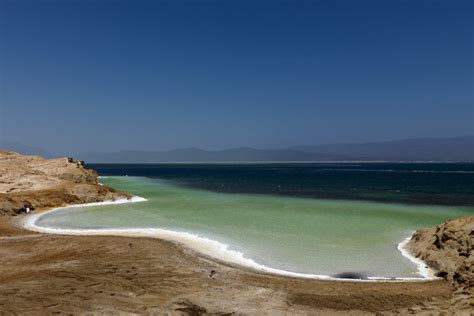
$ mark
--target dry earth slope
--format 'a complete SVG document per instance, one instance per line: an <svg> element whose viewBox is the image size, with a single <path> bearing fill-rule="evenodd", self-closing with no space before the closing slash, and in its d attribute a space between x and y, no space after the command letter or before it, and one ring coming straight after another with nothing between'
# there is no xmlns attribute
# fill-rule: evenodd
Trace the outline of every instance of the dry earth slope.
<svg viewBox="0 0 474 316"><path fill-rule="evenodd" d="M96 172L84 168L83 162L68 158L46 159L36 156L25 156L9 151L0 151L0 213L12 215L18 214L30 209L56 207L71 204L77 204L95 202L107 200L114 200L120 198L130 198L130 194L116 191L110 187L99 185Z"/></svg>
<svg viewBox="0 0 474 316"><path fill-rule="evenodd" d="M454 296L459 300L470 302L472 308L474 304L474 259L473 255L474 235L474 216L469 216L452 220L434 227L421 229L417 230L413 235L408 245L408 247L415 256L421 259L430 267L435 271L437 276L444 278L452 283L456 289Z"/></svg>

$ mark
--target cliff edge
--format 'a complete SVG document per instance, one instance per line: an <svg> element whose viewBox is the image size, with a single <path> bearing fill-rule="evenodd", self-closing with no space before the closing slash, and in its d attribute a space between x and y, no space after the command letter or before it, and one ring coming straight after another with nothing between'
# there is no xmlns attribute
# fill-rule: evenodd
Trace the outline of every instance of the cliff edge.
<svg viewBox="0 0 474 316"><path fill-rule="evenodd" d="M449 221L431 228L420 229L415 232L408 244L408 249L417 257L421 259L430 267L436 271L436 276L445 278L450 281L461 291L467 292L471 294L474 286L474 260L473 256L474 234L474 216L468 216Z"/></svg>
<svg viewBox="0 0 474 316"><path fill-rule="evenodd" d="M0 151L0 215L16 215L31 210L42 208L58 207L70 204L78 204L105 201L131 197L129 193L116 191L112 188L99 184L97 180L98 175L95 171L84 168L83 162L69 158L46 159L36 156L26 156L10 151Z"/></svg>

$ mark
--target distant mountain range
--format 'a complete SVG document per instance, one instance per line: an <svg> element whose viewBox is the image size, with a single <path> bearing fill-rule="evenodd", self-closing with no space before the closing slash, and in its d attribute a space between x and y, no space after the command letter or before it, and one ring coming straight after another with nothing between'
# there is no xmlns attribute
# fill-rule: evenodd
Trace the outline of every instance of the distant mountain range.
<svg viewBox="0 0 474 316"><path fill-rule="evenodd" d="M474 136L462 136L464 137L442 138L423 138L409 139L386 142L378 142L350 144L334 144L310 146L299 146L291 148L295 150L314 153L319 152L335 155L343 155L351 159L362 160L379 160L402 161L413 161L417 160L426 161L474 161Z"/></svg>
<svg viewBox="0 0 474 316"><path fill-rule="evenodd" d="M194 148L181 149L166 151L121 151L114 153L89 153L79 159L83 158L88 162L142 162L146 163L157 162L255 162L278 161L311 161L334 160L343 159L341 155L330 155L322 153L307 152L290 149L271 149L271 150L247 148L239 148L224 150L210 151Z"/></svg>
<svg viewBox="0 0 474 316"><path fill-rule="evenodd" d="M421 138L382 142L336 144L301 146L279 149L268 149L238 148L212 151L193 148L180 149L165 151L147 151L125 150L110 153L98 152L91 152L80 154L75 157L90 163L142 163L165 162L277 162L292 161L297 162L316 161L461 161L474 162L474 136L462 136L464 137L441 138ZM53 156L46 151L35 147L26 146L16 143L4 143L0 143L0 148L14 150L24 154L34 154L49 157Z"/></svg>
<svg viewBox="0 0 474 316"><path fill-rule="evenodd" d="M14 142L0 141L0 150L8 150L17 152L26 155L37 155L46 158L51 158L53 155L49 152L41 148L32 146L25 145L17 142Z"/></svg>
<svg viewBox="0 0 474 316"><path fill-rule="evenodd" d="M88 162L107 162L116 163L121 162L125 163L138 162L148 163L157 162L270 162L295 161L299 162L308 161L470 161L474 162L474 136L466 136L464 137L442 138L422 138L385 142L317 145L313 146L298 146L281 149L267 149L239 148L224 150L211 151L194 148L181 149L166 151L133 151L125 150L113 153L105 153L91 152L78 157Z"/></svg>

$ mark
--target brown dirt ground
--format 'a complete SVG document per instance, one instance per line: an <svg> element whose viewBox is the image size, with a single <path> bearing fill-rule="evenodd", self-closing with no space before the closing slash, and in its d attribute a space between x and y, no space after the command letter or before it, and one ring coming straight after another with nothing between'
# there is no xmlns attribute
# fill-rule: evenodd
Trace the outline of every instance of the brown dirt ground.
<svg viewBox="0 0 474 316"><path fill-rule="evenodd" d="M469 315L469 302L452 297L453 289L449 282L443 280L419 282L348 282L309 280L263 274L227 265L199 255L176 244L156 239L106 236L68 236L40 234L17 228L16 223L23 217L0 216L0 314L40 315L45 314L120 314L189 315L309 315L406 314L410 313L436 315L441 313Z"/></svg>

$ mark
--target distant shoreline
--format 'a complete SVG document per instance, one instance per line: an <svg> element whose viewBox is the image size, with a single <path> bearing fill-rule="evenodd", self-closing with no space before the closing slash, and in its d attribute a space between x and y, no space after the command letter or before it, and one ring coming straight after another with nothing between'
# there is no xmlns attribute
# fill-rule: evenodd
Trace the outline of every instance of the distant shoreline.
<svg viewBox="0 0 474 316"><path fill-rule="evenodd" d="M424 161L426 160L418 161L393 161L389 160L385 161L381 160L353 160L355 161L347 160L341 161L179 161L137 162L85 162L86 165L103 164L290 164L326 164L341 163L345 164L358 163L381 163L408 164L412 163L427 164L433 163L440 164L449 164L453 163L470 164L474 164L474 161Z"/></svg>

